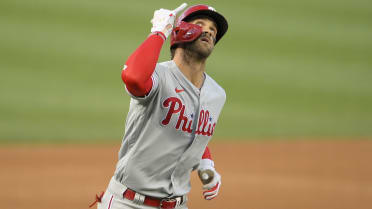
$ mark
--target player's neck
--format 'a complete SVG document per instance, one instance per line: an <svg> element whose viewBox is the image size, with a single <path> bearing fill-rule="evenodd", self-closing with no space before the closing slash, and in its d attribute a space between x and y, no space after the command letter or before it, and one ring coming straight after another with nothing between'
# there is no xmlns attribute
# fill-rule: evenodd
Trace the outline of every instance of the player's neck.
<svg viewBox="0 0 372 209"><path fill-rule="evenodd" d="M183 57L179 56L175 56L173 60L176 64L177 66L180 70L190 82L194 84L195 87L200 88L202 87L204 80L204 74L205 70L206 60L202 60L184 59Z"/></svg>

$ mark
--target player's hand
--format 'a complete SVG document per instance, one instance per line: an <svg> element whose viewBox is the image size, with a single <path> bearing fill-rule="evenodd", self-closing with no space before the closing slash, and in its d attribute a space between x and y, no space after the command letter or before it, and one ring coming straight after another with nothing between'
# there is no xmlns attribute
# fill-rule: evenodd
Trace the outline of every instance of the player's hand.
<svg viewBox="0 0 372 209"><path fill-rule="evenodd" d="M205 170L209 170L213 172L213 180L208 183L204 185L203 186L203 190L207 190L203 192L203 195L206 200L210 200L214 198L218 195L219 190L222 183L220 174L215 170L213 161L209 159L202 159L199 166L198 170L201 172L202 172Z"/></svg>
<svg viewBox="0 0 372 209"><path fill-rule="evenodd" d="M207 190L203 192L203 195L206 200L210 200L214 198L218 195L219 190L222 183L220 174L219 174L214 170L215 173L213 179L210 183L203 186L203 190Z"/></svg>
<svg viewBox="0 0 372 209"><path fill-rule="evenodd" d="M172 31L177 13L178 13L184 9L187 5L188 4L184 3L177 8L173 10L169 10L161 8L162 9L157 10L154 12L154 16L151 22L153 25L151 29L151 33L158 32L162 32L166 39Z"/></svg>

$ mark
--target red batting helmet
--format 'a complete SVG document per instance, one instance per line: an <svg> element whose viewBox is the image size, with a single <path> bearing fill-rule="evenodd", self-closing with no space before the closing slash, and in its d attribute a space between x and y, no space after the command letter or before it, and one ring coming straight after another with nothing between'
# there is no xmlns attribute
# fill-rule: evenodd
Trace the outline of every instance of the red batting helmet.
<svg viewBox="0 0 372 209"><path fill-rule="evenodd" d="M215 44L219 41L226 32L228 28L228 24L226 19L220 14L216 12L214 8L207 5L194 5L185 10L177 19L175 24L175 28L173 30L171 34L171 48L179 43L186 42L190 42L198 38L202 33L202 28L196 24L192 24L188 23L189 20L196 16L200 15L204 15L209 17L213 19L217 26L216 40Z"/></svg>

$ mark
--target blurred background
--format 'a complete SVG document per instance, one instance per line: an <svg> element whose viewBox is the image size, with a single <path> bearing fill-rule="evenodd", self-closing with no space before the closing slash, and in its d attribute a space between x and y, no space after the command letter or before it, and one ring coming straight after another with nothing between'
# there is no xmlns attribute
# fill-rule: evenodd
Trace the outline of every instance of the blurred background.
<svg viewBox="0 0 372 209"><path fill-rule="evenodd" d="M372 109L372 2L368 0L281 0L250 0L208 1L186 1L189 5L202 3L210 5L226 17L229 23L229 30L216 47L207 64L207 71L227 92L227 101L220 117L211 146L215 146L217 158L224 159L224 147L245 145L260 158L265 156L268 162L273 162L288 152L298 149L304 151L292 153L292 157L282 159L285 166L288 159L317 155L316 150L327 147L323 152L331 164L339 159L350 159L349 164L342 164L340 172L348 170L349 166L355 166L353 181L345 174L346 181L364 183L364 187L351 184L359 193L349 203L361 203L360 208L368 208L367 199L372 199L371 167L365 160L371 157ZM0 73L0 129L1 165L11 167L1 172L3 185L13 188L13 193L1 194L2 201L31 201L32 195L25 197L21 195L22 186L6 179L17 173L18 180L30 175L30 182L39 179L40 175L32 176L25 166L40 162L39 171L57 164L42 161L56 156L53 149L62 148L60 159L65 166L84 158L76 168L86 165L90 158L102 158L102 152L96 147L106 147L108 168L105 174L86 171L85 175L106 175L94 189L105 187L116 163L116 153L119 149L129 104L129 100L120 77L122 67L127 58L149 34L154 10L161 8L174 9L185 1L69 0L62 1L32 0L1 0L0 5ZM169 41L164 45L159 61L170 60ZM282 200L273 208L290 208L290 201ZM97 192L85 187L77 195L86 196ZM315 169L325 160L322 156L316 161L311 161ZM255 208L262 208L258 200L266 199L263 191L262 196L257 196ZM248 154L235 156L241 160L257 158ZM236 167L246 167L252 171L248 162L244 160ZM268 172L261 167L267 163L256 163L260 172ZM329 155L337 146L342 154ZM81 159L78 148L88 149ZM62 171L47 175L52 179L61 174ZM330 202L336 202L337 196L327 196ZM249 171L241 171L242 178L249 175ZM329 170L329 178L334 178L336 174ZM255 181L251 179L246 182L248 187ZM100 169L98 165L92 164L91 169ZM227 179L226 187L234 183ZM246 205L234 208L252 208ZM232 147L229 153L235 153ZM63 161L67 156L70 161ZM324 165L324 170L331 167ZM87 181L83 178L77 182ZM327 194L334 192L326 190ZM71 200L77 196L71 195Z"/></svg>
<svg viewBox="0 0 372 209"><path fill-rule="evenodd" d="M311 136L369 137L372 131L372 3L368 0L326 0L298 1L288 0L280 1L203 1L212 5L229 20L229 30L208 61L207 72L226 89L228 99L216 130L215 138L227 137L242 138L261 138ZM0 137L3 142L36 142L113 140L117 141L122 135L129 102L120 77L122 67L127 58L148 35L154 10L162 7L175 8L183 1L125 1L121 0L101 1L96 0L52 1L41 0L27 1L14 1L2 0L1 5L1 82ZM160 61L169 60L169 42L163 49ZM202 2L189 0L188 5Z"/></svg>

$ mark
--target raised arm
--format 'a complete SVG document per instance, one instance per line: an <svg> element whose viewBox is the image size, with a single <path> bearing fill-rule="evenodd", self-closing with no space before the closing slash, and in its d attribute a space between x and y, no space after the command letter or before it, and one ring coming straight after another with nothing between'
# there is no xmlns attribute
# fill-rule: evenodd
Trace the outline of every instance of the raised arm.
<svg viewBox="0 0 372 209"><path fill-rule="evenodd" d="M176 15L181 10L186 7L185 3L180 6L174 10L159 9L154 12L154 16L151 21L153 25L151 29L151 33L145 41L136 49L134 53L130 55L124 66L121 76L123 81L126 85L127 89L132 95L140 97L147 95L151 91L153 84L151 77L155 69L160 53L162 46L166 39L172 31Z"/></svg>

